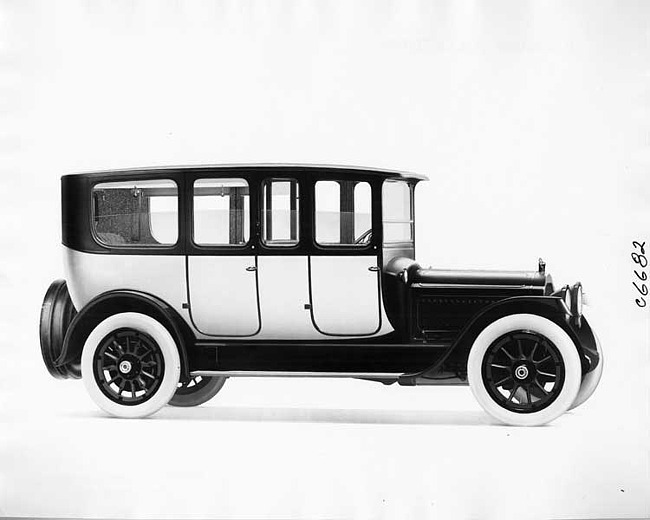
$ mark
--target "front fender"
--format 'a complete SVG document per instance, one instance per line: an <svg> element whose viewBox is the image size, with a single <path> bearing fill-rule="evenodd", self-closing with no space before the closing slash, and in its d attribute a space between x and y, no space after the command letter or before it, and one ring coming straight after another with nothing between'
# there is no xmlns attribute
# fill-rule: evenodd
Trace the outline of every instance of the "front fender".
<svg viewBox="0 0 650 520"><path fill-rule="evenodd" d="M406 374L400 377L400 384L409 385L419 384L454 374L465 381L467 363L469 352L476 338L487 325L498 319L509 315L523 313L535 314L546 318L560 326L569 336L576 346L581 358L583 375L594 369L599 361L595 338L592 330L584 316L580 320L579 324L568 314L561 298L552 296L517 296L495 302L478 313L468 322L444 355L435 363L421 372L412 374Z"/></svg>

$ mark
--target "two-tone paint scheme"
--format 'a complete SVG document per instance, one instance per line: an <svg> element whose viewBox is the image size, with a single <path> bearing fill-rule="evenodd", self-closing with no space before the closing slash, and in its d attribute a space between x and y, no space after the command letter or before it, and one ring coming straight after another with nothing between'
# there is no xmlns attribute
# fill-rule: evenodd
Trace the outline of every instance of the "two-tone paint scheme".
<svg viewBox="0 0 650 520"><path fill-rule="evenodd" d="M179 352L179 393L197 378L221 380L234 376L291 376L352 377L406 385L431 384L467 384L471 348L490 324L515 315L543 317L568 336L577 356L583 395L576 389L575 405L589 397L597 385L602 369L601 347L582 313L582 288L579 284L556 291L542 261L533 272L453 271L422 268L415 260L414 225L414 192L417 183L427 178L413 173L350 167L287 165L244 165L140 169L69 175L62 177L62 239L64 250L65 279L48 292L41 317L41 339L43 355L51 374L57 377L80 377L82 352L92 331L108 318L119 313L136 313L155 318L170 334ZM97 218L93 187L107 183L154 181L159 179L174 182L177 199L177 241L167 245L105 244L92 222ZM201 180L243 179L248 187L248 231L239 230L246 243L222 245L196 244L192 190ZM370 227L350 244L321 244L316 239L316 182L350 180L370 186ZM274 179L288 181L297 195L290 211L298 213L291 245L275 245L263 240L264 183ZM382 189L389 183L403 183L408 191L411 233L408 241L385 240L386 221ZM509 416L496 418L515 424L534 424L533 413L520 413L521 423ZM517 369L522 373L533 370L534 355ZM67 317L52 316L66 304ZM539 397L526 396L530 403L544 400ZM345 201L341 191L341 207L355 203ZM71 301L78 314L69 312ZM514 403L525 398L509 396ZM535 340L522 335L524 343Z"/></svg>

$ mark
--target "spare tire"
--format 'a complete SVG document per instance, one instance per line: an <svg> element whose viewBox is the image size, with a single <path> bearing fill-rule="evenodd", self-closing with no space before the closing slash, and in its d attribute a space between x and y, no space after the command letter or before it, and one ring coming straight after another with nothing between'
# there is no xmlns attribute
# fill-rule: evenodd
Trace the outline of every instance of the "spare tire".
<svg viewBox="0 0 650 520"><path fill-rule="evenodd" d="M72 378L77 379L81 377L80 363L73 363L62 366L57 366L56 361L61 354L66 332L70 323L77 314L69 294L65 280L55 280L49 287L44 298L40 315L40 340L42 357L48 371L53 377L61 379Z"/></svg>

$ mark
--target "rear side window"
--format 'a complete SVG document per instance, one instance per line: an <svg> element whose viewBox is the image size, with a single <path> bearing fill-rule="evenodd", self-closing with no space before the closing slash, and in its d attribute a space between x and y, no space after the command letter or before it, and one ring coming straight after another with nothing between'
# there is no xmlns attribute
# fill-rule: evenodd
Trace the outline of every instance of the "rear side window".
<svg viewBox="0 0 650 520"><path fill-rule="evenodd" d="M172 246L178 241L178 189L174 180L159 180L127 181L96 184L92 190L93 206L93 231L96 238L100 243L110 246Z"/></svg>
<svg viewBox="0 0 650 520"><path fill-rule="evenodd" d="M194 212L193 220L194 226L193 236L195 244L226 246L244 245L249 241L250 227L250 197L248 183L243 179L234 178L230 179L200 179L195 181L193 190Z"/></svg>

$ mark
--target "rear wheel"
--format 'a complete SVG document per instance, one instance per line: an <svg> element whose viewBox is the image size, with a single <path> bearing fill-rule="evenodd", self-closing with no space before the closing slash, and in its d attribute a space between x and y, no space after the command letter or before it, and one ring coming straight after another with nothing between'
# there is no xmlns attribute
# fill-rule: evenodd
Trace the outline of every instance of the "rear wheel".
<svg viewBox="0 0 650 520"><path fill-rule="evenodd" d="M179 407L190 407L200 405L208 401L216 395L221 389L225 383L226 377L215 377L195 376L186 383L179 383L176 392L168 404Z"/></svg>
<svg viewBox="0 0 650 520"><path fill-rule="evenodd" d="M569 409L577 396L581 378L581 368L577 349L568 335L557 325L544 317L528 314L517 314L502 318L489 325L479 334L472 347L468 361L468 379L473 392L479 403L490 415L507 424L526 426L540 425L550 422Z"/></svg>
<svg viewBox="0 0 650 520"><path fill-rule="evenodd" d="M180 376L180 358L177 347L171 335L163 325L152 317L138 313L128 312L113 315L103 320L88 336L82 352L82 374L87 391L95 403L109 414L125 418L142 417L153 414L169 402L175 392Z"/></svg>

